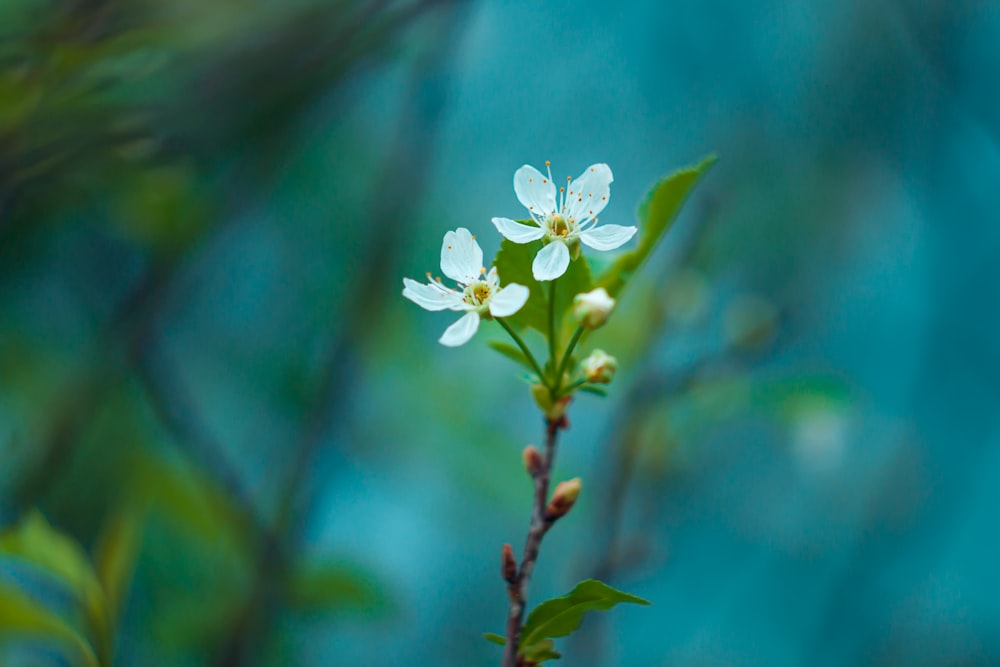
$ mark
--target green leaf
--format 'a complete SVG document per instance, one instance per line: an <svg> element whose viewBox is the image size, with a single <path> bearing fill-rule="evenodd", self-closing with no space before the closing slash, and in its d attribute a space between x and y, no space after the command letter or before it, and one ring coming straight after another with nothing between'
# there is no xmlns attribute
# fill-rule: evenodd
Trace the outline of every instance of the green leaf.
<svg viewBox="0 0 1000 667"><path fill-rule="evenodd" d="M0 533L0 554L6 554L28 562L32 565L46 571L64 583L74 594L85 611L89 622L98 640L98 650L103 657L110 651L110 622L104 593L88 557L80 546L71 538L53 529L39 511L33 509L17 525Z"/></svg>
<svg viewBox="0 0 1000 667"><path fill-rule="evenodd" d="M558 659L562 657L560 653L554 649L554 642L550 639L545 639L530 645L522 647L519 651L528 661L536 664L540 664L544 661Z"/></svg>
<svg viewBox="0 0 1000 667"><path fill-rule="evenodd" d="M544 334L547 330L547 299L542 285L534 279L531 268L532 261L543 244L539 241L523 244L516 244L504 238L494 261L502 285L516 283L529 288L529 298L523 307L515 314L504 319L508 324L517 329L534 328Z"/></svg>
<svg viewBox="0 0 1000 667"><path fill-rule="evenodd" d="M487 640L498 645L503 646L506 644L506 638L500 634L489 632L483 633L483 637Z"/></svg>
<svg viewBox="0 0 1000 667"><path fill-rule="evenodd" d="M298 565L291 574L288 588L289 602L302 611L327 611L352 612L372 616L385 616L393 610L393 604L379 576L367 568L357 563L340 560L333 560L326 562L308 562Z"/></svg>
<svg viewBox="0 0 1000 667"><path fill-rule="evenodd" d="M535 256L542 247L541 240L519 245L504 239L494 261L502 285L513 283L524 285L529 289L529 299L522 309L504 320L516 329L533 328L547 336L548 330L548 298L550 282L542 283L534 279L531 268ZM593 289L594 283L587 259L583 255L572 261L564 275L557 279L555 310L557 331L562 328L562 323L576 295Z"/></svg>
<svg viewBox="0 0 1000 667"><path fill-rule="evenodd" d="M653 186L637 210L637 215L640 235L637 248L620 256L598 279L597 284L604 287L613 296L618 296L631 276L652 252L672 223L689 195L699 181L711 168L717 160L716 156L710 155L694 166L681 169L661 180Z"/></svg>
<svg viewBox="0 0 1000 667"><path fill-rule="evenodd" d="M121 609L129 586L132 580L142 538L142 525L137 514L126 509L115 514L105 526L99 539L95 554L97 573L104 590L110 616L115 617Z"/></svg>
<svg viewBox="0 0 1000 667"><path fill-rule="evenodd" d="M572 332L578 325L571 312L574 297L579 294L590 291L595 287L588 259L582 255L576 260L572 261L565 274L556 281L556 312L557 332L561 323L562 337L559 343L561 347L565 346Z"/></svg>
<svg viewBox="0 0 1000 667"><path fill-rule="evenodd" d="M554 649L554 643L549 639L544 639L528 646L522 645L519 650L518 653L534 663L539 664L546 660L552 660L561 658L561 654ZM506 637L496 633L487 632L482 634L485 639L495 644L502 646L506 645Z"/></svg>
<svg viewBox="0 0 1000 667"><path fill-rule="evenodd" d="M538 605L531 613L522 630L522 645L531 646L547 638L562 637L570 634L578 628L586 612L607 610L620 603L631 603L645 605L652 604L645 599L619 591L599 581L591 579L581 582L566 596L550 599Z"/></svg>
<svg viewBox="0 0 1000 667"><path fill-rule="evenodd" d="M533 370L531 365L524 353L516 346L502 341L488 341L488 346L508 358L524 366L530 370Z"/></svg>
<svg viewBox="0 0 1000 667"><path fill-rule="evenodd" d="M591 385L583 385L578 388L577 391L585 392L588 393L603 397L608 397L608 392L605 388L597 386Z"/></svg>
<svg viewBox="0 0 1000 667"><path fill-rule="evenodd" d="M100 667L100 663L91 645L74 629L56 614L0 580L0 636L7 635L37 637L67 646L77 655L78 659L74 664L82 664L88 667Z"/></svg>

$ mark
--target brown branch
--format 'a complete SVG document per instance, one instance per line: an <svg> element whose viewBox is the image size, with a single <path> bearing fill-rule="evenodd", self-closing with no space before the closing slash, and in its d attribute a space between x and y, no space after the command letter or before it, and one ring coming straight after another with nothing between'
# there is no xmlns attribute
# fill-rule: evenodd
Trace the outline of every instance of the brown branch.
<svg viewBox="0 0 1000 667"><path fill-rule="evenodd" d="M565 511L560 514L552 511L552 507L547 505L548 492L554 461L559 431L568 427L565 417L546 420L546 439L544 456L541 466L532 470L535 489L532 516L520 566L514 577L508 577L508 594L510 601L506 632L506 642L502 665L506 667L518 667L520 662L517 656L526 603L528 585L536 563L543 537L555 522Z"/></svg>

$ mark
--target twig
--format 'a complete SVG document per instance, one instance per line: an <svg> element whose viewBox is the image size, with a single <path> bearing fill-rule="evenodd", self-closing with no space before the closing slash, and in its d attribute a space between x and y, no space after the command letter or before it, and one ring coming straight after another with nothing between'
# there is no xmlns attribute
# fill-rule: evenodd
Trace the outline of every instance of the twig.
<svg viewBox="0 0 1000 667"><path fill-rule="evenodd" d="M535 488L534 502L531 521L520 566L512 577L508 576L508 595L510 599L506 633L506 643L503 658L503 667L517 667L519 664L517 656L526 603L528 586L539 552L543 537L559 517L552 514L547 507L548 492L555 455L559 431L568 427L565 417L554 419L546 419L546 438L544 458L540 467L532 471Z"/></svg>

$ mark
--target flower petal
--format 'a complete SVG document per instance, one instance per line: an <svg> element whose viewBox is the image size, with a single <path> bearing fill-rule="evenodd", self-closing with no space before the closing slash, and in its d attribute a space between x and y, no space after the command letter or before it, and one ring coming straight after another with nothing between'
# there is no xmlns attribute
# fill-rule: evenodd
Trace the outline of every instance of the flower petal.
<svg viewBox="0 0 1000 667"><path fill-rule="evenodd" d="M532 267L534 278L539 281L546 281L556 279L565 273L570 261L570 254L568 248L562 240L556 240L543 248L535 257Z"/></svg>
<svg viewBox="0 0 1000 667"><path fill-rule="evenodd" d="M445 330L438 342L445 346L452 347L460 346L467 342L476 332L479 326L480 321L480 317L477 312L473 311L467 313Z"/></svg>
<svg viewBox="0 0 1000 667"><path fill-rule="evenodd" d="M515 283L511 283L497 291L489 302L489 311L495 317L506 317L515 314L526 302L529 296L529 291L527 287Z"/></svg>
<svg viewBox="0 0 1000 667"><path fill-rule="evenodd" d="M468 284L477 278L483 265L483 252L468 229L460 228L446 233L443 241L441 253L441 263L442 271L450 278L463 284Z"/></svg>
<svg viewBox="0 0 1000 667"><path fill-rule="evenodd" d="M601 163L592 165L576 179L569 184L566 199L567 215L579 223L597 216L606 206L610 197L610 186L613 181L613 177L610 167L606 164Z"/></svg>
<svg viewBox="0 0 1000 667"><path fill-rule="evenodd" d="M555 211L556 205L556 188L549 178L530 165L524 165L515 172L514 179L514 188L519 201L534 215L542 217Z"/></svg>
<svg viewBox="0 0 1000 667"><path fill-rule="evenodd" d="M434 284L423 284L408 278L403 278L404 287L402 295L428 311L439 311L448 309L455 310L462 310L461 300L463 296L459 292Z"/></svg>
<svg viewBox="0 0 1000 667"><path fill-rule="evenodd" d="M493 266L487 274L486 279L487 284L492 292L496 292L499 285L499 280L497 267Z"/></svg>
<svg viewBox="0 0 1000 667"><path fill-rule="evenodd" d="M580 240L586 245L596 250L612 250L619 247L631 239L637 231L636 226L631 226L627 227L619 225L603 225L580 233Z"/></svg>
<svg viewBox="0 0 1000 667"><path fill-rule="evenodd" d="M541 227L526 225L507 218L495 217L491 220L503 237L515 243L524 244L542 238L545 232Z"/></svg>

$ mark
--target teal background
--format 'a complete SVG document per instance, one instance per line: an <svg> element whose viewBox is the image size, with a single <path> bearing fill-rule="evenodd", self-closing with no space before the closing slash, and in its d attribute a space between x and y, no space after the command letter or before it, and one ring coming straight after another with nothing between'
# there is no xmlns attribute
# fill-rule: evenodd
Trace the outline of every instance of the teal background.
<svg viewBox="0 0 1000 667"><path fill-rule="evenodd" d="M615 608L559 644L569 665L983 665L1000 663L1000 551L995 510L1000 500L1000 348L996 343L1000 245L1000 7L990 2L887 1L602 3L101 1L69 3L9 0L0 10L0 520L11 525L32 506L94 555L116 516L141 526L113 644L119 665L489 665L501 654L479 634L502 629L507 599L497 570L501 543L521 545L529 518L530 486L519 451L543 433L518 367L485 346L503 332L492 324L459 350L435 344L452 315L426 312L401 298L401 277L437 272L441 236L460 225L474 231L490 258L500 245L490 217L524 215L511 187L514 169L551 160L557 178L606 161L616 174L604 223L633 224L635 205L655 180L712 152L721 157L594 343L618 355L623 365L607 399L583 395L572 406L556 476L585 480L580 503L547 537L530 594L537 603L595 574L656 606ZM13 635L0 642L0 663L70 665L43 640ZM47 605L54 597L2 569L3 581L18 581Z"/></svg>

